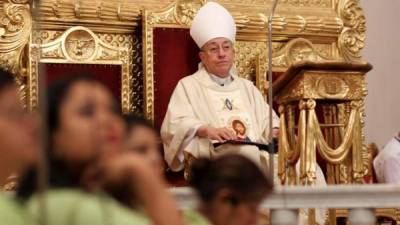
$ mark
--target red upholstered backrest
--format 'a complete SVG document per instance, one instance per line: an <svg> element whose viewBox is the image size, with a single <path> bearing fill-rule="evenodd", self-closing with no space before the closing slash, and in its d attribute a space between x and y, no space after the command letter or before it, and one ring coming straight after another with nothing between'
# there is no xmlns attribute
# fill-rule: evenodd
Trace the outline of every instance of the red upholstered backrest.
<svg viewBox="0 0 400 225"><path fill-rule="evenodd" d="M200 60L198 56L199 49L190 36L189 29L165 28L156 28L153 30L154 64L153 66L154 70L154 124L156 129L160 129L167 110L170 98L177 84L180 79L197 71ZM183 178L183 172L175 173L168 171L166 174L169 183L174 186L185 186L186 184Z"/></svg>
<svg viewBox="0 0 400 225"><path fill-rule="evenodd" d="M111 91L119 103L121 99L121 66L117 65L78 64L68 64L46 63L41 63L39 67L39 75L45 74L46 78L46 85L50 84L57 80L61 79L65 77L74 75L83 74L92 75L98 80L111 90Z"/></svg>
<svg viewBox="0 0 400 225"><path fill-rule="evenodd" d="M192 74L197 70L200 60L198 56L199 49L190 36L189 29L163 28L156 28L153 30L154 60L154 123L157 129L160 128L166 112L170 98L175 87L179 80L185 76Z"/></svg>

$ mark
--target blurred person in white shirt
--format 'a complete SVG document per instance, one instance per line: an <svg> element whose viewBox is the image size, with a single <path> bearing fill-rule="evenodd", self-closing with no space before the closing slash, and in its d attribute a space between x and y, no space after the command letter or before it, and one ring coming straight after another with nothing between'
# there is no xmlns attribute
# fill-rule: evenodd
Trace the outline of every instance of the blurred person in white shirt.
<svg viewBox="0 0 400 225"><path fill-rule="evenodd" d="M373 163L377 179L379 183L383 183L400 184L400 132L398 132L384 147L378 154Z"/></svg>

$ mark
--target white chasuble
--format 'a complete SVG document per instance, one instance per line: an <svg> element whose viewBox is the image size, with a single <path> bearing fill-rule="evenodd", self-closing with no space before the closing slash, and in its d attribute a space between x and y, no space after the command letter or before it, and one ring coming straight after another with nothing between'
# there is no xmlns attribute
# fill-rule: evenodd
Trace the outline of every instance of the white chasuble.
<svg viewBox="0 0 400 225"><path fill-rule="evenodd" d="M226 127L231 129L234 133L243 137L247 137L249 141L255 141L255 135L253 129L255 129L252 124L253 119L250 116L252 112L248 112L249 108L251 110L250 106L243 100L240 89L231 89L220 91L209 88L207 91L208 97L210 99L209 103L216 114L218 121L218 127ZM240 128L237 127L240 126Z"/></svg>
<svg viewBox="0 0 400 225"><path fill-rule="evenodd" d="M268 115L269 107L261 94L251 81L233 75L233 80L229 85L221 86L211 80L210 76L202 66L195 74L181 79L178 83L171 97L166 114L161 129L161 135L164 145L165 160L173 171L178 171L183 169L184 163L181 152L185 151L197 158L202 157L212 158L221 154L232 153L238 153L247 156L259 165L266 164L268 155L267 153L259 151L257 147L242 145L223 145L215 149L209 139L195 137L195 130L202 125L207 125L218 128L223 127L227 127L242 132L241 139L248 140L247 138L254 142L267 143L268 137L268 125L269 119ZM273 119L275 128L279 126L279 119L274 112Z"/></svg>

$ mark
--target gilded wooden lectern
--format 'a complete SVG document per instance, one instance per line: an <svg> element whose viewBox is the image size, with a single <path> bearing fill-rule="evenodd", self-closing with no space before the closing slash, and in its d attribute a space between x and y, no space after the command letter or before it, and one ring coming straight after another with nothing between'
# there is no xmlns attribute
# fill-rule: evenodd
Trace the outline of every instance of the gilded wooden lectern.
<svg viewBox="0 0 400 225"><path fill-rule="evenodd" d="M365 80L365 74L373 67L367 63L329 62L306 62L293 64L284 74L277 79L274 85L275 99L279 106L281 133L279 143L279 153L278 174L282 184L297 185L314 185L316 178L316 167L318 163L325 173L328 184L361 183L366 172L363 158L365 149L362 132L363 100L366 95ZM300 170L295 168L299 160Z"/></svg>

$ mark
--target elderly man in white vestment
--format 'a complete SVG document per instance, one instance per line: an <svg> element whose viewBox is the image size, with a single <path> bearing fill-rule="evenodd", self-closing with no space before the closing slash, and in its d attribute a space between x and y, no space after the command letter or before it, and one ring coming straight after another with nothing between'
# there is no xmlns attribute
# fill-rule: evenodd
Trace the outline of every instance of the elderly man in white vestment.
<svg viewBox="0 0 400 225"><path fill-rule="evenodd" d="M257 147L248 145L238 145L224 144L214 149L213 143L239 139L237 131L244 140L254 142L267 143L269 132L269 107L259 90L248 80L238 77L233 65L235 55L234 46L236 31L236 26L234 20L227 10L215 2L209 2L202 7L194 18L190 31L191 36L200 49L199 56L201 60L198 71L191 75L184 78L179 81L171 97L167 112L161 128L161 134L164 144L165 158L170 168L175 172L183 169L185 160L184 156L189 154L196 158L201 157L213 158L221 154L235 153L247 156L263 168L268 168L268 153L260 151ZM274 113L273 126L278 128L279 122L278 118Z"/></svg>
<svg viewBox="0 0 400 225"><path fill-rule="evenodd" d="M400 184L400 131L396 136L391 139L379 153L375 159L373 163L377 179L379 183L385 183Z"/></svg>

